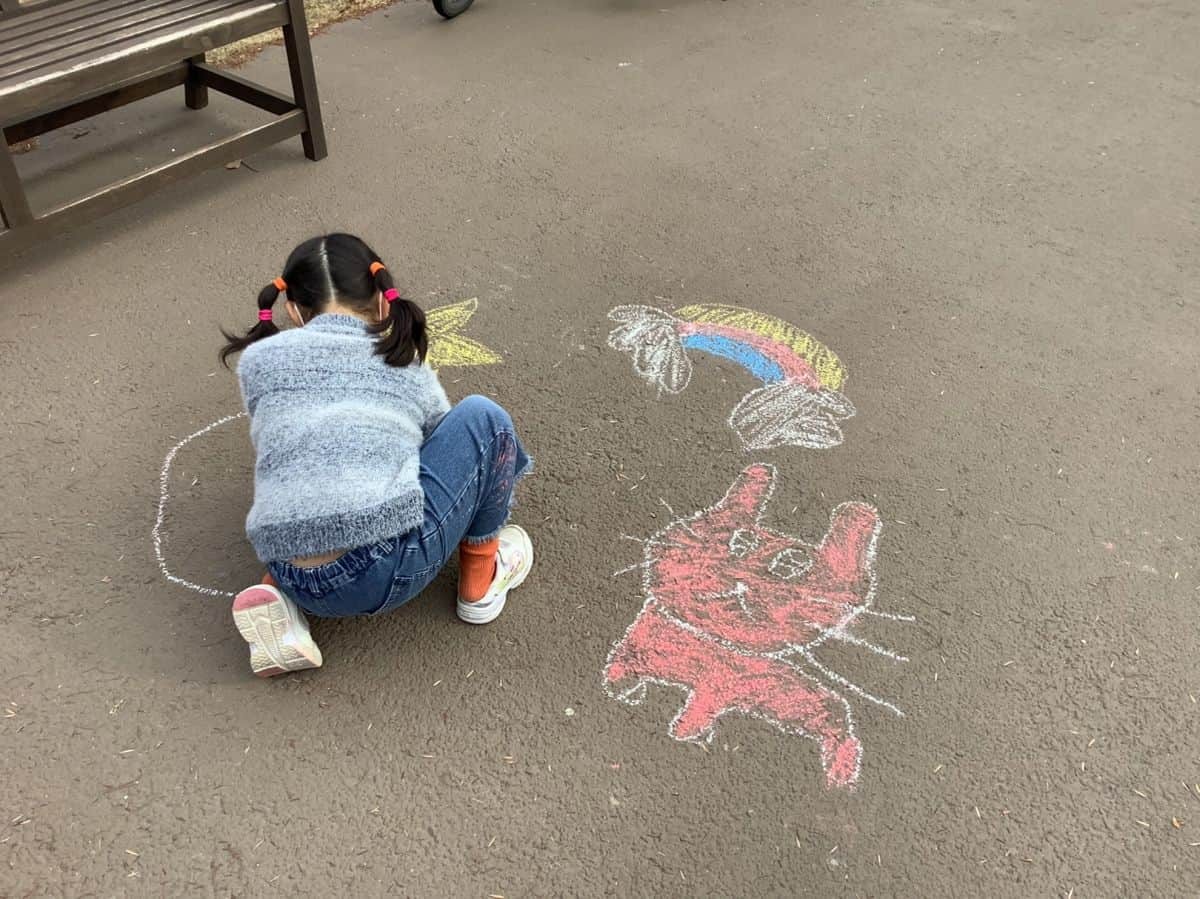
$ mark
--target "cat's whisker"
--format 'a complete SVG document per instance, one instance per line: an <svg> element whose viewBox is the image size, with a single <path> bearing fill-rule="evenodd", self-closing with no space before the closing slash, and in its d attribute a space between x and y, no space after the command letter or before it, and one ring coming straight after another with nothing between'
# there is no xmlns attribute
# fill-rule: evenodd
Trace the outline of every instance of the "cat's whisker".
<svg viewBox="0 0 1200 899"><path fill-rule="evenodd" d="M659 501L667 510L672 516L676 515L675 511L670 504L666 502L663 498L659 497Z"/></svg>
<svg viewBox="0 0 1200 899"><path fill-rule="evenodd" d="M855 610L851 603L844 601L831 599L816 595L808 595L804 597L804 601L813 603L819 605L837 607L845 609L848 608L852 609L852 617L859 613Z"/></svg>
<svg viewBox="0 0 1200 899"><path fill-rule="evenodd" d="M869 612L868 608L860 606L851 610L847 616L836 626L829 628L822 628L818 637L807 643L797 647L799 652L809 652L823 644L829 639L834 639L852 645L857 646L899 662L908 662L909 658L893 651L858 637L848 632L847 628L851 625L858 616Z"/></svg>
<svg viewBox="0 0 1200 899"><path fill-rule="evenodd" d="M900 717L905 717L905 713L894 704L870 693L853 683L843 676L827 668L818 662L812 654L805 651L800 651L806 662L826 677L864 699L887 709Z"/></svg>
<svg viewBox="0 0 1200 899"><path fill-rule="evenodd" d="M851 609L851 616L843 624L848 624L852 619L861 615L866 615L884 619L908 623L917 621L916 616L905 614L880 611L861 606L854 607L851 603L838 600L832 600L824 597L812 595L805 597L806 601L821 605L842 607Z"/></svg>
<svg viewBox="0 0 1200 899"><path fill-rule="evenodd" d="M859 647L899 662L908 662L909 658L878 645L862 639L839 629L831 629L825 632L829 637L842 642Z"/></svg>
<svg viewBox="0 0 1200 899"><path fill-rule="evenodd" d="M629 573L636 570L648 568L657 563L657 560L646 560L626 567L615 572L610 576L617 577Z"/></svg>
<svg viewBox="0 0 1200 899"><path fill-rule="evenodd" d="M904 622L916 622L916 616L907 614L886 612L869 609L863 609L862 614L868 615L889 620Z"/></svg>
<svg viewBox="0 0 1200 899"><path fill-rule="evenodd" d="M683 544L673 542L656 540L653 538L643 538L635 537L630 535L622 534L620 538L628 540L647 546L687 549L692 549Z"/></svg>

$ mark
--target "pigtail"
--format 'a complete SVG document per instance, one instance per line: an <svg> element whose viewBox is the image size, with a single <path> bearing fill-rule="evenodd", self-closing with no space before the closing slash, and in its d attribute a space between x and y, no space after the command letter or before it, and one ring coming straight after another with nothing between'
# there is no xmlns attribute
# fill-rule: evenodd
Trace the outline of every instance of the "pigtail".
<svg viewBox="0 0 1200 899"><path fill-rule="evenodd" d="M221 328L221 330L228 343L222 348L219 354L221 362L228 368L229 357L243 350L252 343L279 333L279 328L275 325L271 311L280 294L287 286L283 279L278 278L261 290L258 296L259 321L242 336L233 335Z"/></svg>
<svg viewBox="0 0 1200 899"><path fill-rule="evenodd" d="M379 262L372 264L375 287L388 303L388 315L370 329L376 336L375 352L384 357L387 364L398 367L409 366L415 359L424 362L428 345L425 313L417 304L405 298L401 297L389 272Z"/></svg>

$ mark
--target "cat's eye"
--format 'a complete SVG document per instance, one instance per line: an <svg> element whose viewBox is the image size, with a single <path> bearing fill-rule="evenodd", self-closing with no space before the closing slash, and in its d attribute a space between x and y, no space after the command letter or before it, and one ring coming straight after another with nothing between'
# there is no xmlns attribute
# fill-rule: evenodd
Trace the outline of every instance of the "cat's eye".
<svg viewBox="0 0 1200 899"><path fill-rule="evenodd" d="M732 534L729 541L729 551L732 556L740 558L743 557L758 547L758 541L755 535L750 531L743 529L737 529Z"/></svg>
<svg viewBox="0 0 1200 899"><path fill-rule="evenodd" d="M781 551L772 558L768 567L770 572L776 577L783 579L791 579L799 576L806 572L811 564L806 554L799 550L789 548Z"/></svg>

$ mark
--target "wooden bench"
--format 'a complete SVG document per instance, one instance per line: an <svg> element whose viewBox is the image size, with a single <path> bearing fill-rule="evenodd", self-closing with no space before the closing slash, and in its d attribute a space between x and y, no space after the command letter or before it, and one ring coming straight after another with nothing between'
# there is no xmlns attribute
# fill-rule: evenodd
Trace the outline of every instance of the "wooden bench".
<svg viewBox="0 0 1200 899"><path fill-rule="evenodd" d="M0 250L6 254L28 247L65 228L103 215L184 177L243 158L280 141L300 135L307 158L321 160L327 151L302 0L49 0L22 7L0 0L0 130L0 216L7 230L0 231ZM94 115L182 85L187 106L197 110L207 105L210 88L273 114L272 120L227 137L56 207L35 213L28 200L8 147ZM288 97L206 64L204 52L277 28L282 28L294 97Z"/></svg>

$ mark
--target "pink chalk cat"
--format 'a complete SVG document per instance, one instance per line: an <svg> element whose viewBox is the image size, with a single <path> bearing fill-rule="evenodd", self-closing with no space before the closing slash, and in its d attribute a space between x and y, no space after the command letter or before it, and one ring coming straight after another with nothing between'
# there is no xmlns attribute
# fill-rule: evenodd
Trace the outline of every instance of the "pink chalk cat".
<svg viewBox="0 0 1200 899"><path fill-rule="evenodd" d="M816 546L763 527L762 512L771 495L775 477L774 467L760 464L746 467L721 501L709 509L675 521L645 543L643 578L647 600L635 621L610 654L603 678L612 696L636 704L650 683L677 686L689 696L669 729L677 740L711 740L719 717L733 711L765 719L786 732L817 740L828 785L852 786L860 773L861 750L846 698L799 667L799 658L832 635L838 637L871 603L874 585L873 557L881 522L875 509L862 503L844 503L833 511L828 532Z"/></svg>

